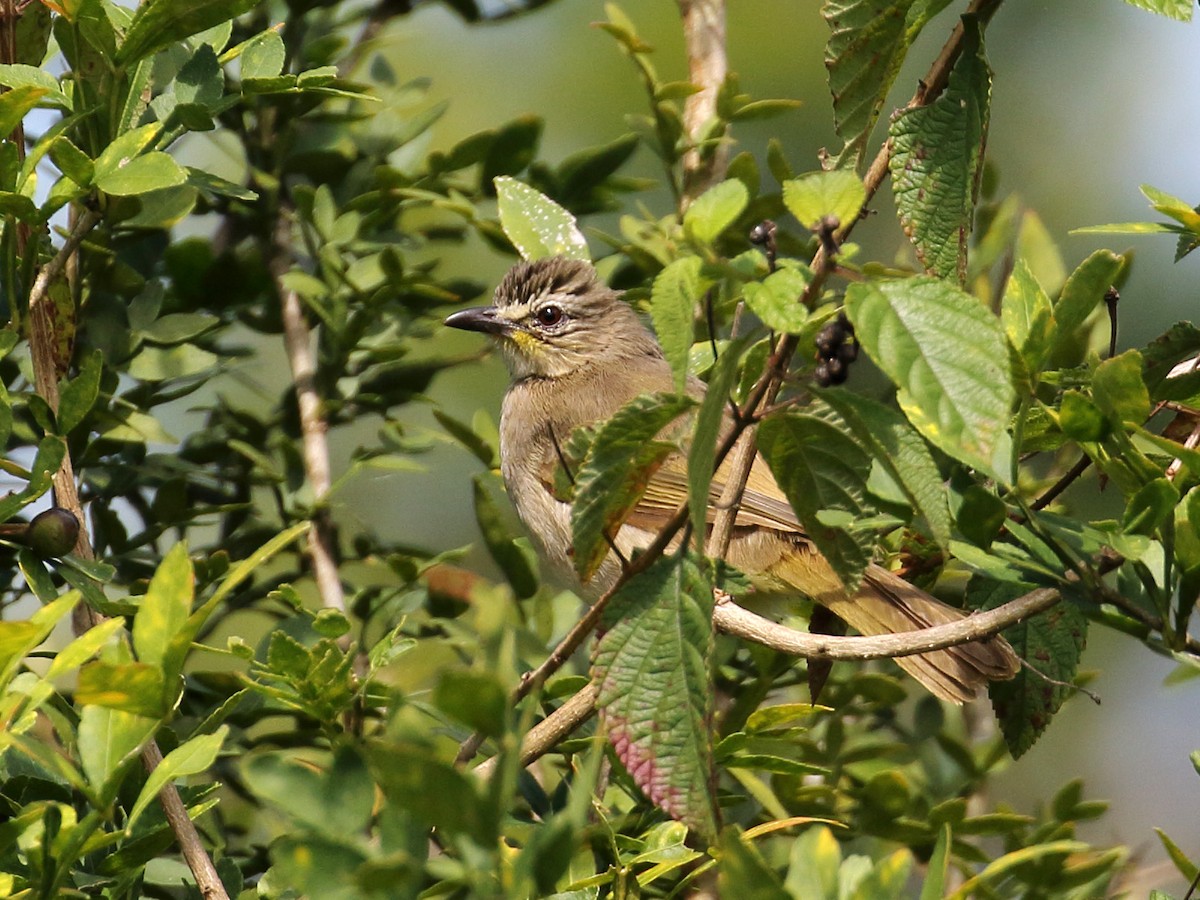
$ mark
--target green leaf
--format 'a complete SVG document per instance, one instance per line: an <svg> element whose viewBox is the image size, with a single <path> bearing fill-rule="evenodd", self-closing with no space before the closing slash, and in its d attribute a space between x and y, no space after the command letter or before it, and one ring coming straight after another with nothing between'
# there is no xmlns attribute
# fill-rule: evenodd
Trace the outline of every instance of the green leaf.
<svg viewBox="0 0 1200 900"><path fill-rule="evenodd" d="M529 260L561 255L574 259L585 260L589 258L586 240L578 228L574 216L552 200L526 184L509 177L497 177L495 183L500 221L506 235L524 259Z"/></svg>
<svg viewBox="0 0 1200 900"><path fill-rule="evenodd" d="M949 823L941 825L933 852L926 866L926 872L919 900L942 900L945 893L945 885L948 872L952 833Z"/></svg>
<svg viewBox="0 0 1200 900"><path fill-rule="evenodd" d="M845 143L835 162L837 168L857 168L869 136L910 45L926 22L946 5L949 0L931 0L915 3L911 0L828 0L820 11L831 31L825 50L824 60L833 101L835 130Z"/></svg>
<svg viewBox="0 0 1200 900"><path fill-rule="evenodd" d="M933 444L955 458L1007 483L1011 470L1012 441L1006 430L1015 393L1010 380L1006 339L999 321L976 299L939 280L918 277L910 280L851 284L846 295L846 309L864 349L899 388L898 402L911 423Z"/></svg>
<svg viewBox="0 0 1200 900"><path fill-rule="evenodd" d="M449 669L442 673L433 692L433 702L441 710L460 722L490 738L498 738L504 733L507 714L507 700L505 691L497 678L489 673L456 669Z"/></svg>
<svg viewBox="0 0 1200 900"><path fill-rule="evenodd" d="M80 712L77 740L80 762L87 780L99 797L107 799L113 796L126 771L137 758L141 749L153 736L159 724L158 719L95 705L85 705Z"/></svg>
<svg viewBox="0 0 1200 900"><path fill-rule="evenodd" d="M1128 501L1122 520L1122 529L1125 533L1153 536L1160 526L1173 516L1180 497L1178 489L1166 477L1155 479L1142 486Z"/></svg>
<svg viewBox="0 0 1200 900"><path fill-rule="evenodd" d="M151 580L147 592L141 600L133 625L133 644L139 661L163 668L168 675L179 672L183 660L169 660L164 658L171 641L189 618L194 597L194 574L185 543L177 543L166 555Z"/></svg>
<svg viewBox="0 0 1200 900"><path fill-rule="evenodd" d="M144 338L152 342L169 346L193 339L211 330L220 324L220 319L216 316L205 313L171 313L156 319L139 330Z"/></svg>
<svg viewBox="0 0 1200 900"><path fill-rule="evenodd" d="M709 495L715 460L717 440L723 423L731 389L738 373L738 363L750 340L746 336L728 344L714 365L710 375L706 392L696 416L691 445L688 449L688 500L693 532L698 544L702 544L707 533L707 514L710 501Z"/></svg>
<svg viewBox="0 0 1200 900"><path fill-rule="evenodd" d="M729 227L737 220L749 202L748 192L744 184L734 178L713 186L690 204L683 216L683 227L686 235L704 245L710 245Z"/></svg>
<svg viewBox="0 0 1200 900"><path fill-rule="evenodd" d="M499 567L518 598L525 599L533 596L538 590L539 582L528 558L522 548L515 543L509 529L505 524L499 508L484 484L483 474L473 477L475 515L488 552Z"/></svg>
<svg viewBox="0 0 1200 900"><path fill-rule="evenodd" d="M35 102L43 98L48 102L69 112L73 110L70 98L62 91L56 78L48 72L34 66L18 64L1 64L0 69L0 84L12 89L25 88L38 88Z"/></svg>
<svg viewBox="0 0 1200 900"><path fill-rule="evenodd" d="M222 56L222 63L228 58L236 57L240 59L240 73L242 78L265 78L277 76L282 72L286 59L286 49L282 39L275 29L269 29L256 35Z"/></svg>
<svg viewBox="0 0 1200 900"><path fill-rule="evenodd" d="M67 138L61 135L51 143L48 153L51 159L63 174L82 187L86 187L91 184L94 174L94 168L92 160Z"/></svg>
<svg viewBox="0 0 1200 900"><path fill-rule="evenodd" d="M1055 606L1005 630L1003 634L1017 653L1043 674L1068 686L1052 684L1023 667L1013 680L990 682L989 695L1007 746L1015 760L1032 747L1063 703L1074 692L1068 685L1074 677L1086 641L1088 620L1077 607L1065 600ZM967 605L972 608L992 609L1034 590L1034 585L1018 582L999 582L973 575L967 589Z"/></svg>
<svg viewBox="0 0 1200 900"><path fill-rule="evenodd" d="M0 499L0 522L7 522L22 508L40 497L50 489L53 476L61 464L66 452L66 446L61 437L51 435L42 439L30 469L29 479L24 488L14 493L9 494Z"/></svg>
<svg viewBox="0 0 1200 900"><path fill-rule="evenodd" d="M785 890L778 876L751 843L740 835L734 827L728 827L722 833L721 838L717 890L718 896L739 898L743 900L788 900L792 896Z"/></svg>
<svg viewBox="0 0 1200 900"><path fill-rule="evenodd" d="M857 441L871 452L877 462L884 467L897 483L915 510L924 517L935 540L942 548L948 545L952 525L944 480L926 444L901 415L889 407L863 396L844 390L817 391L819 398L836 411Z"/></svg>
<svg viewBox="0 0 1200 900"><path fill-rule="evenodd" d="M768 328L780 333L799 334L809 321L808 311L800 300L811 279L811 272L805 267L787 265L780 267L761 282L749 282L743 288L746 303L754 313Z"/></svg>
<svg viewBox="0 0 1200 900"><path fill-rule="evenodd" d="M76 702L83 705L96 705L158 719L165 714L167 707L164 702L166 692L163 672L156 667L145 663L111 663L97 660L81 667L75 695Z"/></svg>
<svg viewBox="0 0 1200 900"><path fill-rule="evenodd" d="M1200 870L1165 832L1161 829L1155 828L1165 851L1182 876L1190 882L1195 880L1200 874ZM1195 754L1192 759L1195 760Z"/></svg>
<svg viewBox="0 0 1200 900"><path fill-rule="evenodd" d="M1059 421L1061 429L1066 436L1078 442L1092 442L1101 440L1110 432L1110 425L1103 412L1084 394L1076 390L1070 390L1064 393L1059 413Z"/></svg>
<svg viewBox="0 0 1200 900"><path fill-rule="evenodd" d="M957 514L958 530L975 545L985 550L989 548L998 535L1007 518L1007 508L1002 500L993 493L976 484L970 484L963 493L962 501Z"/></svg>
<svg viewBox="0 0 1200 900"><path fill-rule="evenodd" d="M831 564L849 591L854 591L871 559L874 541L870 532L829 526L818 515L825 510L841 511L855 518L865 518L873 513L866 497L866 484L870 470L870 458L860 446L829 422L806 413L769 417L759 427L758 440L760 448L779 484L808 535Z"/></svg>
<svg viewBox="0 0 1200 900"><path fill-rule="evenodd" d="M866 199L865 187L857 175L848 169L835 171L811 173L783 183L783 197L785 205L795 218L807 229L814 231L826 216L834 216L842 227L856 220Z"/></svg>
<svg viewBox="0 0 1200 900"><path fill-rule="evenodd" d="M216 354L190 343L184 343L168 347L144 345L129 364L129 375L147 382L161 382L182 378L188 378L213 369L218 366L220 359Z"/></svg>
<svg viewBox="0 0 1200 900"><path fill-rule="evenodd" d="M60 620L67 615L80 599L79 593L70 592L38 610L29 619L10 621L0 621L0 687L6 687L27 655L46 639Z"/></svg>
<svg viewBox="0 0 1200 900"><path fill-rule="evenodd" d="M211 767L221 749L229 728L223 724L216 732L191 738L166 755L148 777L130 813L125 832L130 833L136 821L149 804L155 800L164 786L173 780L202 772Z"/></svg>
<svg viewBox="0 0 1200 900"><path fill-rule="evenodd" d="M0 134L9 135L22 122L24 118L49 92L45 87L25 85L8 90L0 95Z"/></svg>
<svg viewBox="0 0 1200 900"><path fill-rule="evenodd" d="M1130 5L1180 21L1191 21L1194 7L1194 0L1124 0Z"/></svg>
<svg viewBox="0 0 1200 900"><path fill-rule="evenodd" d="M108 194L118 196L134 196L184 184L187 179L187 172L168 154L161 151L152 151L127 160L117 168L101 170L98 159L94 181L96 187Z"/></svg>
<svg viewBox="0 0 1200 900"><path fill-rule="evenodd" d="M676 391L682 393L687 382L689 353L693 342L695 310L709 282L701 276L702 260L696 256L686 256L669 263L656 277L652 287L650 306L651 319L660 344L673 373Z"/></svg>
<svg viewBox="0 0 1200 900"><path fill-rule="evenodd" d="M276 805L294 820L312 829L333 837L342 837L363 830L370 818L375 792L373 783L364 761L353 747L343 747L321 769L315 769L308 761L282 752L275 752L251 756L240 763L246 783L256 795Z"/></svg>
<svg viewBox="0 0 1200 900"><path fill-rule="evenodd" d="M889 161L893 189L901 222L926 269L942 277L965 282L967 267L967 247L980 180L988 125L991 73L984 56L979 21L973 17L963 16L964 39L961 55L953 68L946 91L930 105L906 110L893 119L888 130L894 149Z"/></svg>
<svg viewBox="0 0 1200 900"><path fill-rule="evenodd" d="M1075 332L1086 320L1118 277L1124 265L1124 260L1110 251L1100 250L1092 254L1070 275L1054 308L1054 316L1057 326L1055 345L1059 346L1073 338Z"/></svg>
<svg viewBox="0 0 1200 900"><path fill-rule="evenodd" d="M713 607L712 585L701 568L689 557L683 554L678 558L663 558L626 584L613 598L604 612L604 631L593 656L592 674L599 691L597 703L610 744L641 790L655 804L709 842L717 835L713 782L711 685L709 667L713 643L711 616Z"/></svg>
<svg viewBox="0 0 1200 900"><path fill-rule="evenodd" d="M1135 350L1130 350L1104 361L1097 367L1092 383L1094 403L1115 423L1131 422L1139 424L1149 415L1151 407L1149 393L1142 376L1143 366L1141 354Z"/></svg>
<svg viewBox="0 0 1200 900"><path fill-rule="evenodd" d="M793 843L785 886L793 898L838 898L838 877L842 859L840 845L830 829L822 824L805 830Z"/></svg>
<svg viewBox="0 0 1200 900"><path fill-rule="evenodd" d="M1024 380L1030 389L1035 386L1049 350L1056 323L1049 297L1038 282L1024 259L1018 259L1006 284L1001 304L1001 320L1010 345L1016 353Z"/></svg>
<svg viewBox="0 0 1200 900"><path fill-rule="evenodd" d="M374 741L367 746L368 763L387 800L421 821L429 824L449 835L465 834L471 836L482 846L491 846L496 840L496 822L489 817L489 804L481 797L474 778L457 770L451 765L436 758L429 748L415 744Z"/></svg>
<svg viewBox="0 0 1200 900"><path fill-rule="evenodd" d="M686 395L643 395L628 403L599 428L583 464L575 475L575 500L571 510L575 569L585 583L593 576L610 551L605 536L613 534L642 497L651 474L676 447L655 437L696 402Z"/></svg>
<svg viewBox="0 0 1200 900"><path fill-rule="evenodd" d="M257 0L156 0L139 5L114 59L118 65L124 66L150 56L178 42L243 14L257 5Z"/></svg>
<svg viewBox="0 0 1200 900"><path fill-rule="evenodd" d="M532 115L524 115L508 123L498 130L489 145L482 161L480 181L484 186L495 184L500 177L514 176L527 168L534 161L543 128L542 120Z"/></svg>
<svg viewBox="0 0 1200 900"><path fill-rule="evenodd" d="M78 375L62 385L57 420L59 432L65 436L81 424L94 405L98 397L103 364L103 353L98 349L86 355Z"/></svg>

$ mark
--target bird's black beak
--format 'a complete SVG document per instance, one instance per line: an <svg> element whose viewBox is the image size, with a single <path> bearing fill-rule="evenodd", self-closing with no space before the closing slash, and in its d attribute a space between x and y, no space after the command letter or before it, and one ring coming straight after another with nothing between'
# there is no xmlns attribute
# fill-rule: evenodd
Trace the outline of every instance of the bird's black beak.
<svg viewBox="0 0 1200 900"><path fill-rule="evenodd" d="M500 335L508 332L510 328L509 323L497 315L495 307L477 307L461 310L452 314L444 320L444 325L459 329L494 335Z"/></svg>

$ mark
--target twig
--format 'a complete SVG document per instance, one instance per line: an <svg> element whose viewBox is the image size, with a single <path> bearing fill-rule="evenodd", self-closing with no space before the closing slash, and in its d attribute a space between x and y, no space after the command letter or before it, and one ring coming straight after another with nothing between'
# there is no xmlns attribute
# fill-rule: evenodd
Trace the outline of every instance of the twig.
<svg viewBox="0 0 1200 900"><path fill-rule="evenodd" d="M168 822L177 839L183 856L194 877L204 900L229 900L228 895L190 817L178 791L172 783L168 783L158 795ZM156 741L151 741L142 752L143 764L148 774L153 772L164 759Z"/></svg>
<svg viewBox="0 0 1200 900"><path fill-rule="evenodd" d="M704 137L704 131L717 116L717 96L727 74L725 0L679 0L691 83L700 89L686 99L683 119L684 129L694 146L683 156L683 192L680 205L685 208L693 200L724 177L728 162L728 145L723 139L713 148L702 148L698 145Z"/></svg>
<svg viewBox="0 0 1200 900"><path fill-rule="evenodd" d="M528 732L522 742L519 752L520 767L525 767L544 754L594 714L599 693L599 687L590 682ZM490 757L473 770L475 774L485 779L491 776L497 766L499 757Z"/></svg>
<svg viewBox="0 0 1200 900"><path fill-rule="evenodd" d="M287 209L280 209L273 237L275 244L270 266L281 303L284 341L295 390L302 434L304 467L313 497L312 528L309 533L307 547L322 606L345 612L345 596L336 561L336 539L334 526L327 504L331 487L330 458L322 399L316 385L317 368L312 347L312 339L298 293L283 286L282 278L291 268L291 218Z"/></svg>
<svg viewBox="0 0 1200 900"><path fill-rule="evenodd" d="M1091 461L1090 457L1084 455L1079 458L1075 464L1048 489L1031 503L1031 508L1036 511L1045 508L1060 495L1090 467Z"/></svg>

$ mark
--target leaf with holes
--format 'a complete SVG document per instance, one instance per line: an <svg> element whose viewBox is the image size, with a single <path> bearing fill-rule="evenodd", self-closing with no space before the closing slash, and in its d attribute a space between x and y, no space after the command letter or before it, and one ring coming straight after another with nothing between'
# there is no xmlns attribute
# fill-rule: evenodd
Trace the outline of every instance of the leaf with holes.
<svg viewBox="0 0 1200 900"><path fill-rule="evenodd" d="M1011 382L1006 338L998 320L975 298L942 281L930 278L916 278L907 280L853 284L846 293L846 308L863 348L899 388L898 401L905 415L928 440L951 456L1007 483L1011 472L1012 441L1007 428L1015 393Z"/></svg>
<svg viewBox="0 0 1200 900"><path fill-rule="evenodd" d="M495 179L499 216L504 232L524 259L529 260L561 255L574 259L585 260L589 258L586 240L579 230L574 215L535 189L511 177L503 176Z"/></svg>
<svg viewBox="0 0 1200 900"><path fill-rule="evenodd" d="M628 583L615 595L604 613L604 632L593 655L592 678L599 687L598 705L609 742L646 797L710 842L716 834L716 813L713 793L712 718L709 664L713 645L712 617L712 584L694 560L687 555L676 558L663 558Z"/></svg>
<svg viewBox="0 0 1200 900"><path fill-rule="evenodd" d="M572 522L575 569L585 583L594 575L609 551L606 537L613 534L642 497L650 477L662 462L675 448L673 444L654 438L673 421L696 403L691 397L676 395L643 395L631 401L600 427L575 480L575 501L572 508Z"/></svg>
<svg viewBox="0 0 1200 900"><path fill-rule="evenodd" d="M853 519L866 518L874 513L865 497L871 462L870 457L856 442L828 421L805 413L770 417L760 425L758 436L760 449L806 532L848 587L856 587L871 559L874 541L870 533L849 528L831 526L822 521L822 512L831 510L849 514Z"/></svg>
<svg viewBox="0 0 1200 900"><path fill-rule="evenodd" d="M889 160L893 189L902 226L914 244L918 256L929 272L964 283L967 266L967 247L981 174L988 125L991 73L984 57L978 20L964 16L964 40L962 52L951 73L946 91L930 105L907 110L893 119L888 129L894 150Z"/></svg>
<svg viewBox="0 0 1200 900"><path fill-rule="evenodd" d="M1052 608L1004 630L1003 634L1015 651L1038 672L1023 669L1012 680L990 682L989 695L1006 743L1013 757L1018 758L1033 746L1063 703L1074 691L1068 686L1075 674L1086 641L1088 621L1080 610L1066 599ZM1036 587L1027 583L1000 582L974 575L967 587L967 604L970 608L991 609L1024 595ZM1068 684L1051 684L1037 673Z"/></svg>
<svg viewBox="0 0 1200 900"><path fill-rule="evenodd" d="M845 143L834 164L838 168L857 168L868 138L910 45L926 22L947 5L948 0L927 0L915 3L911 0L827 0L820 11L830 30L824 60L833 101L835 130Z"/></svg>

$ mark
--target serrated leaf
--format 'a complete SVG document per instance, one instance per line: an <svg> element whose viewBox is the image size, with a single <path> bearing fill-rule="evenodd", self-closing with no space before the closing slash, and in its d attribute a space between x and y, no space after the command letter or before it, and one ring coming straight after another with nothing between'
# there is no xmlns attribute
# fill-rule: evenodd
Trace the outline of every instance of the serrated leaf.
<svg viewBox="0 0 1200 900"><path fill-rule="evenodd" d="M170 752L149 775L130 813L126 826L127 833L131 831L137 819L151 802L155 800L164 786L175 779L203 772L212 765L221 749L225 737L228 732L228 725L222 725L216 732L191 738Z"/></svg>
<svg viewBox="0 0 1200 900"><path fill-rule="evenodd" d="M1193 12L1194 0L1124 0L1130 5L1180 21L1191 21Z"/></svg>
<svg viewBox="0 0 1200 900"><path fill-rule="evenodd" d="M743 288L745 301L753 313L771 330L782 333L799 334L809 321L808 311L800 301L800 297L806 289L811 278L811 272L805 267L783 266L760 282L749 282Z"/></svg>
<svg viewBox="0 0 1200 900"><path fill-rule="evenodd" d="M978 19L963 16L964 38L961 55L953 68L946 91L931 104L907 110L893 119L888 129L894 151L888 160L900 221L926 269L942 277L966 281L967 249L982 168L989 116L991 73L984 56Z"/></svg>
<svg viewBox="0 0 1200 900"><path fill-rule="evenodd" d="M1023 378L1030 389L1035 386L1049 349L1056 325L1050 299L1037 281L1025 260L1020 259L1015 263L1013 271L1006 284L1001 304L1001 319L1007 337L1020 362Z"/></svg>
<svg viewBox="0 0 1200 900"><path fill-rule="evenodd" d="M865 187L855 172L848 170L835 171L811 173L783 183L783 197L785 205L792 214L806 229L814 230L826 216L834 216L843 227L856 219L866 199Z"/></svg>
<svg viewBox="0 0 1200 900"><path fill-rule="evenodd" d="M758 435L759 446L776 479L809 537L831 564L849 591L854 590L871 560L874 540L869 532L826 525L819 515L822 511L835 510L850 514L854 518L865 518L874 512L866 499L866 484L870 470L870 457L858 444L828 421L806 414L791 414L768 418L760 425Z"/></svg>
<svg viewBox="0 0 1200 900"><path fill-rule="evenodd" d="M683 226L685 233L702 244L710 244L738 219L750 200L746 186L736 179L729 179L716 185L706 191L689 205L683 217Z"/></svg>
<svg viewBox="0 0 1200 900"><path fill-rule="evenodd" d="M833 102L835 130L845 143L836 163L838 167L857 168L867 140L912 41L928 19L946 5L947 0L918 3L907 0L828 0L820 11L831 31L825 50L824 60Z"/></svg>
<svg viewBox="0 0 1200 900"><path fill-rule="evenodd" d="M597 703L608 738L625 767L649 799L709 842L716 834L715 799L713 795L712 718L709 663L712 651L712 585L701 568L688 556L661 559L618 591L604 612L604 632L593 655L592 676L599 690Z"/></svg>
<svg viewBox="0 0 1200 900"><path fill-rule="evenodd" d="M1069 276L1054 307L1054 316L1057 326L1055 345L1060 345L1073 337L1073 333L1084 323L1118 277L1124 265L1124 259L1106 250L1099 250L1092 254Z"/></svg>
<svg viewBox="0 0 1200 900"><path fill-rule="evenodd" d="M1143 367L1141 354L1135 350L1130 350L1104 361L1096 369L1092 385L1095 404L1117 424L1125 422L1139 423L1149 415L1151 407L1149 393L1142 376Z"/></svg>
<svg viewBox="0 0 1200 900"><path fill-rule="evenodd" d="M124 66L149 56L177 42L239 16L256 6L258 0L155 0L155 2L140 4L115 55L115 63Z"/></svg>
<svg viewBox="0 0 1200 900"><path fill-rule="evenodd" d="M561 255L574 259L585 260L589 258L586 240L578 228L574 215L535 189L513 178L505 176L495 179L499 216L504 232L524 259L529 260Z"/></svg>
<svg viewBox="0 0 1200 900"><path fill-rule="evenodd" d="M1015 393L1010 380L1006 340L1000 323L978 300L941 281L925 277L911 280L852 284L846 293L846 308L862 347L899 388L898 401L907 418L930 442L955 458L1007 483L1011 473L1012 439L1006 430Z"/></svg>
<svg viewBox="0 0 1200 900"><path fill-rule="evenodd" d="M575 569L585 583L593 576L609 551L606 536L612 534L633 508L644 493L650 475L675 447L671 444L654 438L680 415L696 403L686 395L642 395L627 404L606 422L600 425L583 464L575 475L575 500L571 510Z"/></svg>
<svg viewBox="0 0 1200 900"><path fill-rule="evenodd" d="M1076 606L1065 600L1051 608L1003 631L1003 635L1017 653L1039 672L1051 678L1069 684L1074 677L1086 641L1088 621ZM994 681L989 684L989 695L1007 746L1012 756L1017 759L1033 746L1063 703L1073 692L1070 687L1050 683L1024 667L1010 681ZM972 608L991 609L1022 596L1035 588L1033 584L1018 582L999 582L973 575L967 589L967 605Z"/></svg>
<svg viewBox="0 0 1200 900"><path fill-rule="evenodd" d="M942 547L948 546L952 524L944 480L927 446L902 415L892 409L866 397L843 390L819 391L818 396L838 413L859 443L870 450L875 459L891 474L917 512L924 517L935 540Z"/></svg>
<svg viewBox="0 0 1200 900"><path fill-rule="evenodd" d="M701 278L702 260L694 255L673 260L656 277L651 290L650 312L654 328L665 357L671 367L677 392L683 392L687 380L689 352L693 342L695 309L709 280Z"/></svg>

